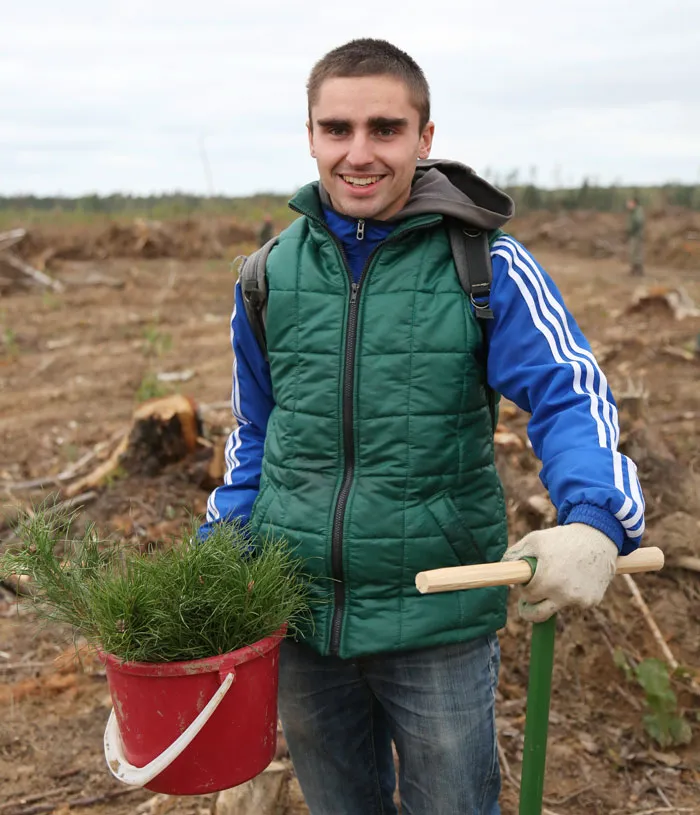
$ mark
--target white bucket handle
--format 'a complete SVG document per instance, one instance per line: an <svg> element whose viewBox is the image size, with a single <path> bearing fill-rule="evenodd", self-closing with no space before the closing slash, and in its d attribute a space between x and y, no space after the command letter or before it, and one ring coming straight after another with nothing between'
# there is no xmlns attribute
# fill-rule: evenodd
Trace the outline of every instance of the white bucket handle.
<svg viewBox="0 0 700 815"><path fill-rule="evenodd" d="M234 681L234 673L228 673L218 689L204 708L181 735L159 755L143 767L135 767L124 758L122 741L117 720L113 708L110 714L104 734L104 754L109 769L116 778L126 784L140 787L146 785L167 768L189 745L209 719L221 702Z"/></svg>

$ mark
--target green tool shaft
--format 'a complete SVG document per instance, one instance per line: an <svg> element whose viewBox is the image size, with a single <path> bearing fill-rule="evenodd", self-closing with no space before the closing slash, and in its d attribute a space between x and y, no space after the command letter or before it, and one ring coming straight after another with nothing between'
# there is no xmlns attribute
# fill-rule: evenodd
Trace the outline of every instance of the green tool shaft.
<svg viewBox="0 0 700 815"><path fill-rule="evenodd" d="M522 770L519 815L541 815L542 810L550 703L556 627L556 614L546 621L533 625L531 647Z"/></svg>
<svg viewBox="0 0 700 815"><path fill-rule="evenodd" d="M549 620L533 625L532 635L519 815L541 815L542 811L554 649L556 619L554 615ZM444 568L421 572L416 575L416 588L423 594L529 582L536 569L536 558L526 557L519 561L482 564ZM645 547L617 559L616 575L660 570L664 563L663 551L656 547Z"/></svg>

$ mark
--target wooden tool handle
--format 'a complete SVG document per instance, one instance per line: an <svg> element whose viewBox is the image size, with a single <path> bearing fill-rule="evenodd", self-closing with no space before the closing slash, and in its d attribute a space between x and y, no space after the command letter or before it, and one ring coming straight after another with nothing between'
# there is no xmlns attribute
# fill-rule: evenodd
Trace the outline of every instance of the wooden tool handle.
<svg viewBox="0 0 700 815"><path fill-rule="evenodd" d="M528 583L534 571L525 559L511 562L504 562L444 568L421 572L416 575L415 582L416 587L421 594L426 594L491 586ZM626 574L660 570L664 564L664 555L662 550L656 547L643 547L625 556L617 557L616 574Z"/></svg>

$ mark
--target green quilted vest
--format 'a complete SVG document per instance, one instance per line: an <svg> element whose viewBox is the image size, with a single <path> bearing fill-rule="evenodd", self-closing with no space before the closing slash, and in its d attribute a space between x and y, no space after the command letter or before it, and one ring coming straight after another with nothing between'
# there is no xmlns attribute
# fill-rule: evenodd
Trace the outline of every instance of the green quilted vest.
<svg viewBox="0 0 700 815"><path fill-rule="evenodd" d="M506 615L506 589L502 587L420 596L414 584L417 571L499 560L507 544L506 517L502 487L495 468L492 423L482 360L482 333L456 275L442 215L415 216L401 223L370 257L359 285L354 285L340 245L325 224L314 184L298 192L291 206L304 215L283 232L267 263L268 289L267 341L275 405L267 429L260 488L250 521L254 533L283 535L306 561L306 571L312 576L313 622L302 635L317 652L345 657L446 644L470 639L503 627Z"/></svg>

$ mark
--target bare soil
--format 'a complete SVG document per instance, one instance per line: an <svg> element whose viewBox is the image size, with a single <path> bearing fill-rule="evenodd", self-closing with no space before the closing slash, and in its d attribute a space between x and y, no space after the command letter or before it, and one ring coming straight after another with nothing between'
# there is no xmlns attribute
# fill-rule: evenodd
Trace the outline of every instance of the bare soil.
<svg viewBox="0 0 700 815"><path fill-rule="evenodd" d="M67 286L64 294L15 289L0 300L0 504L35 502L57 485L17 490L17 483L63 472L98 444L128 429L139 389L143 395L157 373L192 371L188 382L158 386L190 394L199 403L206 438L216 447L231 429L228 324L234 284L226 250L219 260L125 259L54 261L50 272ZM650 269L647 280L630 279L621 260L583 258L544 246L536 254L560 285L570 308L592 342L621 406L622 446L636 458L647 500L649 543L664 547L669 557L699 556L700 501L696 473L700 462L698 358L692 354L700 319L675 320L667 305L657 298L633 313L626 310L640 282L682 287L700 303L700 263L677 270L660 265ZM617 580L596 613L565 612L560 615L552 704L545 804L549 812L569 815L700 812L700 698L684 679L674 682L680 707L693 726L692 744L662 750L644 731L645 693L614 664L613 650L620 647L635 660L662 655L622 582ZM38 632L30 614L16 611L13 592L0 586L0 814L31 815L40 811L130 814L147 801L141 812L203 813L212 810L214 796L153 802L148 791L128 791L109 776L102 753L102 734L111 705L102 666L90 657L75 661L69 633L50 626ZM117 472L85 507L84 518L95 521L102 531L150 543L177 534L191 512L203 514L210 485L205 472L212 448L204 446L193 456L150 476ZM678 662L695 672L700 662L700 574L669 565L661 574L639 576L636 581ZM514 610L502 636L503 666L499 691L499 736L504 760L503 813L517 812L516 780L521 762L528 658L528 627L519 621ZM499 464L506 486L513 539L552 520L527 499L544 495L533 454L522 444L505 443L499 447ZM524 441L527 417L507 403L502 410L502 429ZM287 812L305 813L297 789ZM109 795L118 796L91 805L87 799Z"/></svg>

